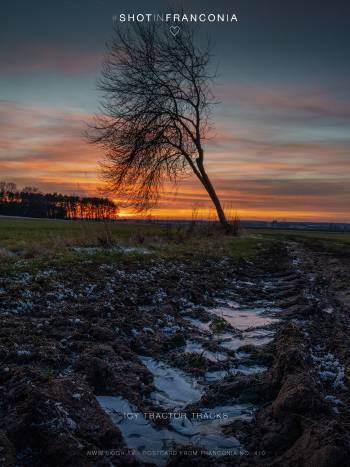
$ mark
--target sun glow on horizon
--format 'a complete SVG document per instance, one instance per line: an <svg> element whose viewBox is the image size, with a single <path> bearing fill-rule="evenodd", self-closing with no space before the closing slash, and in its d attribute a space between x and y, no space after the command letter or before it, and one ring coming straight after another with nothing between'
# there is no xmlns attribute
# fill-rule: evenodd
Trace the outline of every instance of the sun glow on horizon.
<svg viewBox="0 0 350 467"><path fill-rule="evenodd" d="M240 219L283 220L319 220L334 222L349 222L349 143L342 133L336 133L327 141L314 139L320 135L296 127L293 134L289 128L277 139L260 119L254 125L249 121L245 128L241 121L238 126L234 119L229 121L220 120L216 123L220 131L208 144L206 161L207 169L224 207L229 213L228 218L237 215ZM73 111L59 111L53 108L6 102L0 108L0 120L6 123L0 129L0 171L2 180L17 183L18 187L36 186L44 192L60 192L64 194L84 196L102 196L98 188L101 184L98 162L103 159L103 153L85 142L81 134L83 122L92 118L90 114ZM150 217L162 219L191 219L195 216L199 219L215 219L216 215L208 196L195 177L187 177L176 186L165 185L158 205L148 213L138 213L129 208L121 206L119 218L146 219ZM241 91L239 95L235 94L233 85L230 91L235 98L255 99L254 105L270 106L270 112L278 103L289 114L294 107L298 113L304 111L305 101L288 99L280 103L276 96L255 90L253 94ZM323 116L325 103L321 100L311 104L319 106ZM337 104L327 101L327 105L334 106L334 112L338 111ZM295 134L300 134L300 138L295 140ZM119 205L118 196L113 197Z"/></svg>

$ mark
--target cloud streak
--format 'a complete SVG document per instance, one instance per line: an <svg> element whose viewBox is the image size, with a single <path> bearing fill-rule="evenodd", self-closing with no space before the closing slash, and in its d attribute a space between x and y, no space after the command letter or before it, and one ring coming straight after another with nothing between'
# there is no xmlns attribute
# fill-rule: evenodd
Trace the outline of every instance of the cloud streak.
<svg viewBox="0 0 350 467"><path fill-rule="evenodd" d="M350 193L348 175L350 171L349 144L348 140L322 141L290 141L276 137L272 134L261 132L253 137L243 128L232 124L231 131L227 121L222 121L218 132L208 145L207 155L208 170L225 205L234 207L242 218L262 218L315 219L349 221ZM1 178L14 181L21 185L38 185L41 189L61 191L68 193L95 193L99 180L98 162L104 156L96 147L89 145L83 137L83 131L93 115L82 112L65 112L42 106L25 106L14 102L0 101L0 168ZM159 207L153 211L155 215L166 217L190 217L193 206L197 205L207 212L211 205L205 192L194 177L189 177L179 184L176 188L166 185Z"/></svg>
<svg viewBox="0 0 350 467"><path fill-rule="evenodd" d="M322 88L294 87L283 86L283 88L250 84L244 84L237 82L225 83L218 87L217 96L221 101L228 105L233 104L233 108L238 107L247 111L249 110L258 113L262 113L268 116L283 117L287 119L298 119L302 118L319 120L328 119L342 120L348 122L350 121L350 103L348 99L344 99L343 95L339 96L333 95Z"/></svg>
<svg viewBox="0 0 350 467"><path fill-rule="evenodd" d="M32 44L26 46L22 44L18 46L9 47L3 46L0 51L0 74L13 74L33 72L48 73L78 74L89 73L95 73L98 69L102 61L101 53L95 52L89 52L85 50L76 48L68 48L56 47L53 45L48 46L44 45Z"/></svg>

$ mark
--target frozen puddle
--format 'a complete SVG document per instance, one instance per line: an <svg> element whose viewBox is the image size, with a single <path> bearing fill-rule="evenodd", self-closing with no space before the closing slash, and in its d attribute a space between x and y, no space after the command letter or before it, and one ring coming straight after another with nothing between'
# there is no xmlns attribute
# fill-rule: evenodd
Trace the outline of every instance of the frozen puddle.
<svg viewBox="0 0 350 467"><path fill-rule="evenodd" d="M104 247L106 248L95 246L80 246L72 247L72 250L79 253L83 253L94 254L100 252L111 252L109 251L124 253L135 253L147 255L152 253L151 251L145 248L139 247L135 247L123 245L118 245L110 247Z"/></svg>
<svg viewBox="0 0 350 467"><path fill-rule="evenodd" d="M190 322L193 326L203 331L211 332L210 327L211 321L205 322L202 321L198 319L196 319L189 317L184 317L185 320Z"/></svg>
<svg viewBox="0 0 350 467"><path fill-rule="evenodd" d="M222 352L215 352L204 349L202 345L200 343L193 341L189 340L186 342L186 346L184 351L187 353L195 353L202 354L204 357L213 362L223 362L228 360L228 356L226 353Z"/></svg>
<svg viewBox="0 0 350 467"><path fill-rule="evenodd" d="M276 318L272 318L261 314L266 310L263 308L249 308L242 310L242 308L234 308L227 306L222 306L212 309L208 309L208 311L226 320L230 325L239 330L244 331L250 328L253 328L265 326L275 323L278 321Z"/></svg>
<svg viewBox="0 0 350 467"><path fill-rule="evenodd" d="M221 370L213 371L206 372L205 377L206 381L210 382L219 380L231 375L238 374L247 375L251 375L261 373L267 369L265 366L259 365L245 365L241 365L233 366L225 370Z"/></svg>
<svg viewBox="0 0 350 467"><path fill-rule="evenodd" d="M197 342L188 340L186 343L185 352L202 354L206 358L211 361L215 363L220 363L227 362L228 365L225 365L225 369L216 370L212 371L207 371L204 376L205 381L208 382L216 381L224 378L230 375L237 374L242 374L247 375L259 373L265 371L266 367L259 365L246 365L235 362L230 363L229 358L227 354L222 352L215 352L209 351L203 348L201 344ZM245 355L249 358L249 353Z"/></svg>
<svg viewBox="0 0 350 467"><path fill-rule="evenodd" d="M264 329L264 326L278 322L278 319L265 316L254 316L246 314L240 314L234 317L222 312L222 308L221 307L219 313L216 308L213 312L227 321L242 332L239 336L227 332L221 333L215 337L217 341L224 350L236 350L243 346L249 345L256 346L261 346L267 344L272 341L275 333L273 330L268 329ZM208 323L202 322L198 319L184 318L190 322L201 331L205 331L213 334L209 326L210 322ZM210 357L208 351L204 350L204 355L207 359L214 361L225 361L220 359L226 354L220 352L216 353L212 352ZM196 352L201 353L204 349L200 350L193 345L193 350L190 350L192 345L187 343L185 352Z"/></svg>
<svg viewBox="0 0 350 467"><path fill-rule="evenodd" d="M252 307L229 300L219 299L215 308L206 308L206 312L224 319L238 331L215 333L210 328L211 321L205 322L190 316L183 317L202 335L198 342L193 338L186 341L185 352L202 354L208 360L212 362L211 366L216 371L207 371L203 377L195 377L154 358L143 356L139 358L152 374L155 389L149 397L159 409L152 413L141 413L126 400L119 397L100 396L98 400L103 409L110 415L113 422L120 430L129 449L133 449L136 457L142 462L163 466L167 463L171 455L177 447L190 446L207 450L207 454L216 456L219 451L221 456L228 456L241 447L238 440L233 436L224 435L221 428L237 419L251 420L257 407L252 404L238 404L209 408L201 408L195 413L185 412L187 406L200 400L208 383L222 379L229 375L236 374L249 375L265 371L265 366L249 362L249 351L245 352L238 350L247 345L258 346L268 343L273 339L274 331L266 327L279 321L272 315L267 315L268 312L275 313L277 309L272 308L272 302L266 301L257 303ZM208 350L203 345L206 339L216 342L221 350L217 352ZM165 418L169 421L167 425L154 423L157 418ZM236 355L232 358L226 351L234 350ZM255 284L241 282L242 286ZM267 287L274 285L267 282Z"/></svg>
<svg viewBox="0 0 350 467"><path fill-rule="evenodd" d="M238 404L234 406L222 406L211 409L202 409L202 411L191 414L178 413L167 427L157 426L149 420L151 414L143 414L121 397L100 396L96 398L101 406L120 430L129 449L133 449L136 457L143 462L150 462L163 467L167 462L169 451L178 446L190 445L210 450L214 449L219 451L221 455L225 455L225 451L229 452L240 447L238 440L234 437L227 437L222 434L221 427L238 419L251 420L255 407L251 404Z"/></svg>
<svg viewBox="0 0 350 467"><path fill-rule="evenodd" d="M160 427L145 418L146 417L127 401L120 397L98 396L97 399L101 406L111 418L113 423L120 429L127 447L134 450L135 456L143 462L149 462L161 466L166 464L167 458L166 450L171 449L177 444L185 444L189 440L184 436L168 429L167 427Z"/></svg>
<svg viewBox="0 0 350 467"><path fill-rule="evenodd" d="M177 434L183 436L188 444L210 450L215 450L221 451L236 449L240 447L239 441L233 436L225 436L222 432L222 427L238 419L249 421L251 420L256 407L251 404L239 404L231 406L221 406L210 409L203 409L199 412L194 413L192 418L185 418L182 420L173 420L170 425L171 429Z"/></svg>
<svg viewBox="0 0 350 467"><path fill-rule="evenodd" d="M12 251L7 249L7 248L0 247L0 256L11 257L13 257L17 256L16 253L12 252Z"/></svg>
<svg viewBox="0 0 350 467"><path fill-rule="evenodd" d="M211 321L205 322L189 317L183 317L188 321L196 328L201 331L209 332L219 343L223 350L236 350L243 346L249 345L256 346L264 345L272 341L275 331L265 328L276 323L280 320L273 316L266 314L280 312L279 308L273 307L271 302L266 301L263 306L253 306L241 305L237 302L232 300L217 299L218 306L211 308L206 308L206 312L221 318L231 325L235 329L241 333L238 335L230 332L218 333L215 336L210 327ZM203 349L201 351L192 344L188 342L185 352L202 352L205 357L213 361L225 361L219 357L215 359L215 355L209 356L208 352ZM194 347L191 351L191 345Z"/></svg>
<svg viewBox="0 0 350 467"><path fill-rule="evenodd" d="M256 407L252 404L241 404L222 406L208 409L203 407L199 412L188 413L181 411L186 405L199 400L202 394L203 386L199 385L196 379L189 376L181 371L149 357L141 357L142 361L153 374L156 391L150 395L165 413L170 422L168 426L159 426L152 421L157 417L157 412L141 413L126 400L120 397L100 396L96 398L102 407L110 416L113 422L121 431L126 444L129 449L133 449L136 457L143 462L149 462L162 466L166 464L169 456L169 451L173 450L178 446L188 446L199 447L205 450L217 450L222 455L240 447L238 440L232 436L225 436L222 432L221 428L237 419L251 420Z"/></svg>
<svg viewBox="0 0 350 467"><path fill-rule="evenodd" d="M264 327L278 322L278 319L267 316L264 314L265 308L250 308L243 311L240 309L234 309L230 307L220 307L210 311L224 319L235 328L241 331L241 336L232 336L232 334L228 333L221 334L220 339L219 337L221 347L228 350L236 350L243 346L249 345L254 346L262 346L272 341L275 333L273 330L265 329Z"/></svg>
<svg viewBox="0 0 350 467"><path fill-rule="evenodd" d="M153 375L154 381L157 391L151 394L151 398L160 405L170 408L180 408L186 405L197 401L201 398L203 387L199 384L197 380L177 369L156 360L150 357L140 357L141 361L149 370Z"/></svg>
<svg viewBox="0 0 350 467"><path fill-rule="evenodd" d="M251 404L239 404L232 406L221 406L209 409L203 409L199 412L188 414L177 412L172 412L172 420L168 426L158 426L151 421L152 413L143 414L121 397L98 396L97 399L103 409L111 418L113 422L120 430L128 448L133 450L136 457L143 462L149 462L161 466L166 465L169 455L169 451L173 451L178 446L186 446L190 445L207 450L217 450L222 455L240 447L239 441L234 436L226 436L222 433L221 428L237 419L251 420L256 407Z"/></svg>
<svg viewBox="0 0 350 467"><path fill-rule="evenodd" d="M240 337L234 337L230 334L227 333L220 336L220 344L224 349L231 350L236 350L243 346L249 345L256 346L261 346L266 344L272 341L274 335L274 331L263 329L258 329L256 330L243 332Z"/></svg>

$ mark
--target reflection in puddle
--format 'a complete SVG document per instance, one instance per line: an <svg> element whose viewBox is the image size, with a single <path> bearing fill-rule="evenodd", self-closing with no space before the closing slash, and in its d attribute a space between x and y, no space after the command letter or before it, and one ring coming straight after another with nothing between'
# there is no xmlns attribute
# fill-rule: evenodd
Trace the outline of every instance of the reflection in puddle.
<svg viewBox="0 0 350 467"><path fill-rule="evenodd" d="M199 400L202 394L203 388L196 380L183 372L162 362L159 362L150 357L140 357L141 360L153 375L154 379L154 385L158 388L156 392L151 394L151 398L165 407L178 408Z"/></svg>
<svg viewBox="0 0 350 467"><path fill-rule="evenodd" d="M230 362L227 354L222 352L214 352L204 349L200 343L190 340L186 342L185 352L202 354L207 359L215 363L227 362L229 366L225 365L224 369L209 371L205 372L204 378L206 382L216 381L224 378L230 375L239 374L249 375L252 374L260 373L266 370L266 367L261 365L244 364L240 364L234 361ZM236 361L245 356L249 358L249 353L241 352L241 356L236 357ZM232 339L228 338L228 342L232 344ZM240 344L242 344L242 340L240 340Z"/></svg>
<svg viewBox="0 0 350 467"><path fill-rule="evenodd" d="M216 381L222 379L228 376L236 374L251 375L261 373L267 369L265 366L259 365L240 365L236 366L233 366L226 370L209 371L205 373L205 378L207 382Z"/></svg>
<svg viewBox="0 0 350 467"><path fill-rule="evenodd" d="M239 440L232 436L226 436L221 428L237 419L251 420L257 407L251 404L238 404L214 407L210 409L202 408L195 414L181 413L188 405L200 401L208 383L236 374L251 375L265 371L267 367L249 362L249 352L237 350L244 346L261 346L273 340L274 330L264 328L279 321L273 316L267 316L266 312L277 313L278 309L272 307L272 302L264 301L256 301L254 307L242 305L235 301L219 299L216 308L205 308L206 313L221 317L239 331L239 335L230 332L214 333L210 327L211 321L206 322L187 316L183 318L199 330L201 342L190 339L186 341L185 352L202 354L211 364L215 371L207 371L201 380L152 357L139 357L152 374L155 390L149 397L161 411L178 415L170 418L169 424L165 426L157 426L147 414L143 414L121 397L98 397L98 401L121 431L128 448L135 450L136 457L143 462L148 462L161 466L167 463L169 451L177 446L190 446L225 451L240 448ZM222 350L217 352L208 350L201 343L206 340L214 341ZM239 281L235 285L241 287L254 286L254 283ZM231 358L225 350L235 350L235 357ZM135 412L137 416L130 419L123 414ZM265 289L273 288L274 282L266 283Z"/></svg>
<svg viewBox="0 0 350 467"><path fill-rule="evenodd" d="M224 319L232 326L237 329L242 331L246 330L250 328L260 327L269 325L278 321L276 318L272 318L264 315L260 315L266 310L260 308L256 309L247 309L243 311L240 309L233 309L235 308L221 306L213 309L207 310Z"/></svg>
<svg viewBox="0 0 350 467"><path fill-rule="evenodd" d="M246 345L255 346L262 346L272 341L274 334L274 330L265 329L265 327L277 323L279 319L267 315L266 312L275 313L281 310L272 306L271 303L267 303L265 307L250 307L246 305L240 306L237 302L230 300L225 301L221 299L216 302L221 305L214 308L206 308L206 312L211 313L223 319L227 322L234 328L242 333L238 336L228 332L218 334L214 337L223 349L232 350L236 350ZM206 331L214 335L210 327L210 322L203 322L197 319L185 317L186 320L190 321L192 325L202 331ZM200 350L191 350L193 352ZM209 360L210 358L204 354Z"/></svg>
<svg viewBox="0 0 350 467"><path fill-rule="evenodd" d="M256 408L253 404L237 404L230 406L220 406L208 409L204 408L194 414L194 418L182 420L172 420L171 427L178 433L190 437L190 442L196 446L201 446L208 449L225 449L236 448L240 446L238 440L234 437L227 437L222 434L221 428L237 419L251 420L253 414Z"/></svg>
<svg viewBox="0 0 350 467"><path fill-rule="evenodd" d="M186 342L186 346L184 351L187 353L196 353L201 354L207 359L213 362L222 362L227 360L228 359L228 355L226 353L222 352L215 352L208 350L204 349L202 345L200 343L193 341L189 340L187 341Z"/></svg>
<svg viewBox="0 0 350 467"><path fill-rule="evenodd" d="M99 396L97 399L101 406L111 418L113 423L119 428L123 436L125 442L129 449L135 450L135 456L143 462L150 462L161 466L166 464L166 456L152 455L152 451L160 451L171 448L174 443L185 444L188 440L183 436L176 433L171 433L167 428L159 427L146 419L136 408L120 397ZM125 414L130 414L131 419Z"/></svg>
<svg viewBox="0 0 350 467"><path fill-rule="evenodd" d="M137 458L143 462L149 462L162 466L166 464L168 455L167 450L173 449L178 445L190 445L207 449L214 449L222 451L235 449L241 447L236 437L224 436L221 431L221 427L238 419L250 420L256 408L253 404L239 404L231 406L220 406L209 409L204 409L193 414L179 414L178 418L174 417L168 426L158 426L149 420L149 414L143 414L121 397L98 396L97 399L101 406L120 430L129 449L133 449Z"/></svg>
<svg viewBox="0 0 350 467"><path fill-rule="evenodd" d="M210 332L210 327L211 321L205 322L198 320L200 319L196 319L189 317L184 317L185 320L188 321L194 326L203 331L207 331Z"/></svg>
<svg viewBox="0 0 350 467"><path fill-rule="evenodd" d="M272 341L274 333L273 331L261 329L262 330L256 330L243 332L242 336L238 337L232 337L232 335L228 334L221 335L219 341L222 347L228 350L236 350L243 346L249 345L252 346L261 346L266 344Z"/></svg>

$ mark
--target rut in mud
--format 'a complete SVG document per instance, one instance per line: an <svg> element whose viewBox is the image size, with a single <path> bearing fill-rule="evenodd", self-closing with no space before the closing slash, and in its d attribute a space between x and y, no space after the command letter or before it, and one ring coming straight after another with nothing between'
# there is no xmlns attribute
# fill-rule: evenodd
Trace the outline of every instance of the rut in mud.
<svg viewBox="0 0 350 467"><path fill-rule="evenodd" d="M349 304L346 290L350 269L347 259L310 251L299 244L276 243L252 262L224 258L220 261L208 259L168 260L146 256L121 259L118 264L95 264L92 257L83 259L74 269L54 268L2 278L0 283L1 311L0 347L2 363L0 373L2 399L0 437L4 465L61 465L88 466L153 464L158 465L226 465L317 466L345 465L349 454L348 367L350 343Z"/></svg>
<svg viewBox="0 0 350 467"><path fill-rule="evenodd" d="M177 446L191 445L199 449L202 453L226 455L235 455L243 449L238 439L231 435L225 435L222 428L237 420L251 420L259 405L250 402L244 403L238 402L206 406L200 403L205 396L211 382L220 381L228 377L257 374L266 370L265 363L266 357L259 358L259 348L272 340L281 310L271 298L273 291L279 292L286 285L283 279L275 277L266 280L259 276L249 281L234 280L231 289L215 300L215 304L210 307L195 306L190 303L184 304L178 313L187 324L185 336L189 336L182 345L156 357L139 356L140 360L152 374L155 388L148 396L149 401L155 405L156 411L141 413L126 400L120 397L101 396L97 399L121 431L128 447L134 450L136 457L141 461L165 465L169 456L169 452L174 452ZM158 421L167 422L166 426L157 426ZM190 411L190 405L196 404L195 408ZM255 299L256 294L265 298Z"/></svg>

